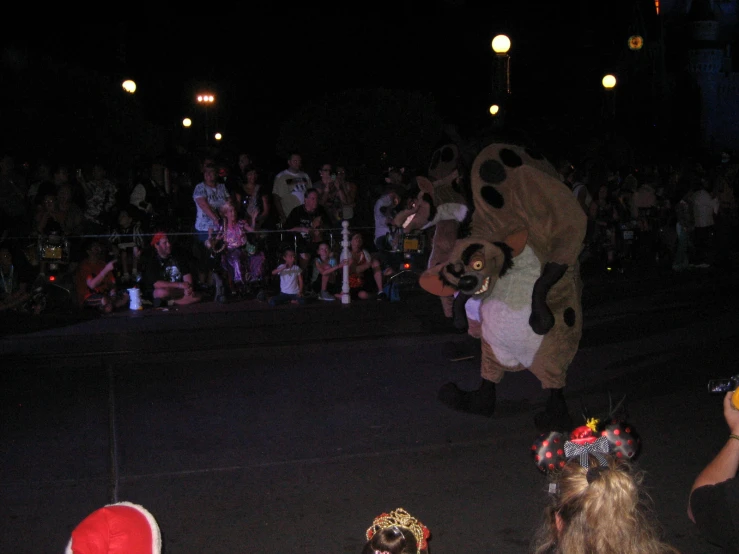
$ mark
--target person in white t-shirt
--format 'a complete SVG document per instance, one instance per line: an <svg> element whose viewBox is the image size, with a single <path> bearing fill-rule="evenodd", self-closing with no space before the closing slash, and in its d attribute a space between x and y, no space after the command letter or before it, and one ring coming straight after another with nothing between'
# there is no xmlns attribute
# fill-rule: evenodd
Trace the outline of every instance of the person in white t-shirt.
<svg viewBox="0 0 739 554"><path fill-rule="evenodd" d="M277 174L273 184L273 198L275 206L280 223L284 223L290 213L294 208L303 204L306 190L312 187L311 180L307 173L301 171L302 163L302 157L296 153L292 153L288 159L288 168Z"/></svg>
<svg viewBox="0 0 739 554"><path fill-rule="evenodd" d="M713 262L714 254L714 227L715 221L714 216L718 213L719 207L719 199L708 190L709 186L708 182L705 178L700 180L700 185L695 187L695 191L692 196L692 201L694 225L694 235L695 259L697 267L708 267Z"/></svg>
<svg viewBox="0 0 739 554"><path fill-rule="evenodd" d="M295 264L296 256L294 249L286 249L283 254L283 263L273 270L271 274L280 276L280 293L269 300L269 304L274 307L284 303L304 304L302 271L299 266Z"/></svg>
<svg viewBox="0 0 739 554"><path fill-rule="evenodd" d="M213 268L210 263L212 259L205 244L208 239L210 232L215 234L220 227L219 208L229 200L230 196L225 184L218 182L215 164L205 164L203 170L204 180L196 186L193 192L193 197L196 207L195 234L195 252L197 260L197 267L199 280L202 285L209 281L208 274ZM220 283L216 282L217 289Z"/></svg>

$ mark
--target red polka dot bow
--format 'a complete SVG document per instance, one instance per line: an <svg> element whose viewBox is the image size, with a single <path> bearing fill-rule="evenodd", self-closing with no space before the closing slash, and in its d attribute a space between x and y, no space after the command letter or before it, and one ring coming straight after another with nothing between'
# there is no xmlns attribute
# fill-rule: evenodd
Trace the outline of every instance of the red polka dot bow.
<svg viewBox="0 0 739 554"><path fill-rule="evenodd" d="M578 456L580 464L583 468L589 469L589 455L592 454L598 461L603 468L608 465L607 460L603 454L608 454L610 449L610 444L606 436L602 436L595 441L589 444L577 444L569 441L565 442L564 449L565 456L568 460Z"/></svg>

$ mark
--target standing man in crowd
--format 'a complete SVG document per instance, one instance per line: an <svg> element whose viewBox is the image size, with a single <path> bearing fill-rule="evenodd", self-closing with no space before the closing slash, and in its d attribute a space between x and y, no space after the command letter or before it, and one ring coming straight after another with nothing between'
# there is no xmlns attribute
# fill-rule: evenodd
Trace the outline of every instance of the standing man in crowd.
<svg viewBox="0 0 739 554"><path fill-rule="evenodd" d="M710 190L711 185L704 176L696 185L692 198L694 229L694 239L696 266L702 268L710 267L714 260L714 229L715 217L719 209L719 200Z"/></svg>
<svg viewBox="0 0 739 554"><path fill-rule="evenodd" d="M307 173L301 171L302 163L302 157L296 153L292 153L287 160L288 168L277 174L274 181L273 188L273 198L280 224L284 224L293 209L303 204L306 190L312 187L311 180Z"/></svg>
<svg viewBox="0 0 739 554"><path fill-rule="evenodd" d="M381 264L386 267L389 263L388 252L391 246L388 243L388 235L391 231L391 225L400 201L400 197L397 191L396 185L391 184L386 186L384 193L375 203L374 208L375 235L375 244Z"/></svg>

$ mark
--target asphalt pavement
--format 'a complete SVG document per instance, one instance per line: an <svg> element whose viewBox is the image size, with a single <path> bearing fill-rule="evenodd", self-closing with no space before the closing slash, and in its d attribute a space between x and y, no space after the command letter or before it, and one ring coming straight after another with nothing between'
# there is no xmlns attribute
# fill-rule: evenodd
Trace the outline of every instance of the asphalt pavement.
<svg viewBox="0 0 739 554"><path fill-rule="evenodd" d="M115 498L144 504L160 522L167 554L203 552L360 552L365 530L379 513L403 506L432 530L431 553L525 553L546 501L546 479L536 471L528 450L536 435L531 418L546 397L529 372L508 374L500 386L496 417L482 418L450 411L436 401L436 390L449 379L470 388L479 382L479 359L450 363L446 343L463 343L466 338L450 329L437 300L417 291L398 302L321 303L273 308L253 300L204 304L167 311L151 309L92 318L72 316L5 325L0 347L2 359L0 548L0 552L61 552L73 527L90 512ZM701 539L684 514L690 482L726 439L720 400L706 393L706 379L736 374L737 310L734 276L705 271L679 274L603 275L585 280L583 340L568 377L568 401L576 420L583 405L597 412L626 393L629 420L641 434L643 446L638 462L668 540L683 552L717 553Z"/></svg>

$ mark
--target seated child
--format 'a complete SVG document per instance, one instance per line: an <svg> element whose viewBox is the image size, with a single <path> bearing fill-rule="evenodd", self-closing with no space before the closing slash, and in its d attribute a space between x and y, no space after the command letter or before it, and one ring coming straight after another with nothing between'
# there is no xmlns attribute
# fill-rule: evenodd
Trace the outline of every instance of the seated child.
<svg viewBox="0 0 739 554"><path fill-rule="evenodd" d="M134 220L126 210L120 210L118 217L118 223L110 236L109 240L116 250L120 261L122 274L121 279L124 283L130 280L132 276L135 281L138 274L138 267L141 250L143 243L141 232L141 222Z"/></svg>
<svg viewBox="0 0 739 554"><path fill-rule="evenodd" d="M75 285L78 303L81 307L98 309L101 313L109 313L114 310L128 305L129 299L127 291L119 294L116 287L116 281L114 275L114 271L117 264L117 260L105 262L103 245L100 241L92 239L86 249L87 255L78 266L75 273Z"/></svg>
<svg viewBox="0 0 739 554"><path fill-rule="evenodd" d="M367 542L362 550L362 554L375 554L379 553L388 554L428 554L428 541L430 533L427 527L413 517L401 507L389 513L383 513L374 520L372 525L366 532Z"/></svg>
<svg viewBox="0 0 739 554"><path fill-rule="evenodd" d="M342 252L342 263L348 262L350 270L349 279L350 293L352 298L367 299L372 292L378 292L377 299L382 300L386 299L386 295L383 291L383 277L380 263L377 259L373 259L368 251L363 248L363 237L361 232L355 231L351 233L349 257L345 259Z"/></svg>
<svg viewBox="0 0 739 554"><path fill-rule="evenodd" d="M283 259L284 263L280 265L272 271L272 275L280 275L280 293L269 300L270 306L275 306L289 302L295 304L304 304L305 300L303 293L303 280L301 268L295 264L296 255L294 249L288 248L283 253Z"/></svg>
<svg viewBox="0 0 739 554"><path fill-rule="evenodd" d="M328 243L322 241L317 248L317 255L314 261L311 282L311 288L315 293L319 294L318 299L326 301L334 301L334 296L341 292L342 285L339 271L349 264L349 260L338 263L336 259L332 254Z"/></svg>
<svg viewBox="0 0 739 554"><path fill-rule="evenodd" d="M5 310L30 311L40 311L32 301L31 286L33 282L33 273L28 263L15 263L22 260L22 256L18 254L14 256L13 248L7 243L0 243L0 312Z"/></svg>

